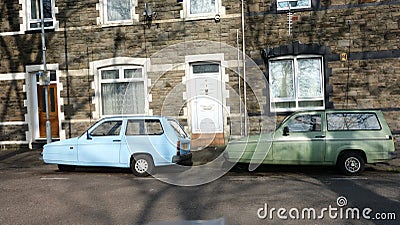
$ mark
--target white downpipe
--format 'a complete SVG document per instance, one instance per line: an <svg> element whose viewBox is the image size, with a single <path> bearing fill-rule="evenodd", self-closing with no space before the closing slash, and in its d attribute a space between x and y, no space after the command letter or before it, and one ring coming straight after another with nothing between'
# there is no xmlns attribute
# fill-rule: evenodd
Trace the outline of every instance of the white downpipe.
<svg viewBox="0 0 400 225"><path fill-rule="evenodd" d="M48 90L49 84L48 79L49 79L48 75L46 57L46 44L45 40L44 17L44 7L43 0L40 0L40 4L41 24L41 30L42 44L43 64L43 72L42 76L46 77L45 81L45 85L44 83L45 89L44 88L45 94L45 100L46 120L46 136L47 144L51 143L52 141L52 135L50 118L49 111L49 107Z"/></svg>
<svg viewBox="0 0 400 225"><path fill-rule="evenodd" d="M240 55L239 38L239 29L236 29L236 36L237 54L237 61L238 77L238 81L239 103L239 108L240 114L239 112L240 126L240 136L243 136L243 129L242 112L242 101L241 80L240 63Z"/></svg>
<svg viewBox="0 0 400 225"><path fill-rule="evenodd" d="M249 135L248 134L247 114L247 101L246 88L247 84L246 79L246 63L245 44L245 34L244 29L245 25L244 14L244 0L241 0L241 8L242 26L242 46L243 70L243 77L244 83L243 81L244 95L244 122L245 136Z"/></svg>

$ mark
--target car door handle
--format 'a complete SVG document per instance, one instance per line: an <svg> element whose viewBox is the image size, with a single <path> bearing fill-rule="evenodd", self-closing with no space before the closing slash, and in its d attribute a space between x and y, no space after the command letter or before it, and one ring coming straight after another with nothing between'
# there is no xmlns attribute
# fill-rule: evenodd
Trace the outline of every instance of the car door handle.
<svg viewBox="0 0 400 225"><path fill-rule="evenodd" d="M121 140L113 140L113 142L121 142Z"/></svg>
<svg viewBox="0 0 400 225"><path fill-rule="evenodd" d="M325 138L325 135L318 135L316 136L314 137L316 138Z"/></svg>

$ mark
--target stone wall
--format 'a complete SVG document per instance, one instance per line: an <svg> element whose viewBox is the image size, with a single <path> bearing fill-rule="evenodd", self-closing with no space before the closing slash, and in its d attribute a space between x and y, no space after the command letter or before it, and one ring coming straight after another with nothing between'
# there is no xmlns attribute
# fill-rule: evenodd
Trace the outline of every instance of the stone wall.
<svg viewBox="0 0 400 225"><path fill-rule="evenodd" d="M94 95L94 91L91 86L91 82L93 82L93 76L84 73L88 70L84 70L80 74L75 71L70 74L66 74L60 78L60 82L63 84L63 88L59 96L64 99L63 109L61 109L65 114L65 118L68 120L72 119L75 120L90 119L94 110L95 110L94 106L92 103L92 99Z"/></svg>
<svg viewBox="0 0 400 225"><path fill-rule="evenodd" d="M18 1L8 0L4 0L0 2L0 13L1 11L0 22L1 26L0 27L0 32L10 32L14 31L19 30L20 26L19 13L20 8L21 10L21 5L18 4Z"/></svg>
<svg viewBox="0 0 400 225"><path fill-rule="evenodd" d="M26 95L23 91L24 80L20 80L2 81L0 79L0 122L6 122L25 121L24 115L28 112L24 105L24 100L26 99Z"/></svg>
<svg viewBox="0 0 400 225"><path fill-rule="evenodd" d="M400 134L400 123L396 121L400 115L399 100L400 90L398 77L400 53L399 49L400 29L400 3L396 1L363 0L311 1L316 4L313 10L295 11L296 20L293 24L292 35L288 36L287 12L276 12L275 0L245 0L245 30L246 54L257 63L262 72L267 72L260 51L290 45L295 42L325 46L331 51L324 59L332 73L328 85L332 85L332 91L328 96L334 108L377 108L383 110L393 132ZM180 18L181 4L173 0L155 0L150 3L153 11L159 14L149 27L143 21L144 1L139 0L136 10L140 20L128 25L114 26L105 26L98 23L98 0L80 1L56 0L58 29L46 31L47 55L47 62L59 65L63 87L60 94L64 104L61 109L65 116L62 126L68 137L80 134L90 123L95 106L92 101L95 95L93 87L94 75L88 72L90 62L117 57L148 58L168 46L194 40L207 40L224 43L236 48L236 30L241 28L241 8L240 1L226 0L221 1L226 11L219 23L215 23L213 18L198 20L184 20ZM23 19L19 13L23 7L13 0L3 0L0 4L0 74L24 73L26 65L40 65L42 61L41 36L40 32L20 32L20 25ZM23 101L27 99L23 86L23 81L4 81L0 79L0 84L6 91L1 91L0 122L15 121L25 121L24 115L28 112ZM153 84L150 108L155 115L162 111L160 107L168 92L181 83L185 72L176 70L163 76ZM258 107L258 103L267 104L267 92L261 83L258 89L248 91L248 111L251 115L251 130L256 132L259 126L258 116L268 113L268 109ZM233 97L226 101L236 122L238 113L238 98ZM236 74L229 72L230 79L228 84L236 91L237 85ZM27 126L20 126L17 139L25 140L23 135L27 130ZM348 61L341 62L338 57L342 53L348 53ZM177 97L177 105L182 106L184 101L182 94ZM168 112L176 114L174 107L169 105L165 108ZM182 109L179 109L180 119L187 124ZM259 100L255 99L252 91L266 98ZM240 49L242 42L242 33L239 37Z"/></svg>
<svg viewBox="0 0 400 225"><path fill-rule="evenodd" d="M330 47L330 54L324 60L328 60L328 67L333 71L328 83L334 88L329 96L334 108L375 108L384 111L392 131L396 133L400 133L400 127L396 118L400 116L399 99L399 88L400 82L398 78L400 51L399 53L400 23L400 3L395 1L322 1L319 9L311 11L295 11L296 20L293 24L292 35L288 36L287 12L277 13L271 9L272 1L267 1L264 5L256 0L249 9L253 9L247 19L251 29L245 32L248 45L247 48L255 58L258 54L257 50L263 48L267 50L287 45L298 41L304 44L315 44ZM339 55L345 52L348 56L348 60L343 62L339 60Z"/></svg>
<svg viewBox="0 0 400 225"><path fill-rule="evenodd" d="M26 132L28 131L28 127L25 123L25 114L27 113L27 109L24 104L24 100L26 99L26 95L23 90L25 82L24 80L8 80L4 81L0 80L0 142L9 143L6 145L14 148L18 148L19 144L11 144L14 142L22 142L26 141ZM4 145L0 144L0 148Z"/></svg>

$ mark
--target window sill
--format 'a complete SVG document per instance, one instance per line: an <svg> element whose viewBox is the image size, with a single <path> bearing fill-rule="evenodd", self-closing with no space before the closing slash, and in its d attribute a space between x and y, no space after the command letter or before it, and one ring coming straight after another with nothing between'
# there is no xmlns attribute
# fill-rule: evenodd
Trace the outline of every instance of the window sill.
<svg viewBox="0 0 400 225"><path fill-rule="evenodd" d="M109 23L101 24L99 25L103 28L111 27L126 26L130 26L136 24L134 23L139 21L134 21L133 22L129 22L113 23Z"/></svg>
<svg viewBox="0 0 400 225"><path fill-rule="evenodd" d="M311 11L314 9L312 8L293 8L295 9L290 9L290 12L294 13L297 12L304 12ZM287 8L283 9L278 9L276 10L277 14L279 14L288 13L289 11L289 9L285 9Z"/></svg>
<svg viewBox="0 0 400 225"><path fill-rule="evenodd" d="M203 20L210 20L210 19L214 20L214 19L217 14L213 15L199 16L187 16L183 18L182 19L186 21L190 21Z"/></svg>
<svg viewBox="0 0 400 225"><path fill-rule="evenodd" d="M25 31L25 34L31 34L40 33L42 32L41 28L37 28L33 29L29 29ZM45 26L45 32L54 32L55 30L55 28L53 27L48 27L46 28Z"/></svg>

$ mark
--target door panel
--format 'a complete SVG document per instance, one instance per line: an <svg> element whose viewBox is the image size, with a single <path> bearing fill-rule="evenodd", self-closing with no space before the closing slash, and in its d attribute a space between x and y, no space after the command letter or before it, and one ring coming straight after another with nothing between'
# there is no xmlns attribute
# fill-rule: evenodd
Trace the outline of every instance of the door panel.
<svg viewBox="0 0 400 225"><path fill-rule="evenodd" d="M50 84L47 86L37 85L38 106L39 126L39 131L41 139L46 137L46 115L45 92L45 88L48 87L49 120L51 124L52 138L58 138L59 136L59 126L58 109L57 88L57 84Z"/></svg>
<svg viewBox="0 0 400 225"><path fill-rule="evenodd" d="M101 122L90 130L88 135L83 135L79 138L78 145L78 160L80 163L84 163L88 165L107 166L115 165L119 164L120 158L120 151L121 143L123 142L122 138L122 134L123 120L111 120Z"/></svg>
<svg viewBox="0 0 400 225"><path fill-rule="evenodd" d="M323 130L322 123L321 114L316 114L312 115L306 114L289 119L282 127L288 127L289 133L285 135L282 128L276 132L273 144L273 159L275 162L296 163L323 162L325 153L325 131Z"/></svg>
<svg viewBox="0 0 400 225"><path fill-rule="evenodd" d="M120 148L122 140L120 136L108 136L92 137L91 139L87 139L86 134L80 137L78 144L78 161L81 163L86 163L89 165L94 165L103 166L119 164Z"/></svg>
<svg viewBox="0 0 400 225"><path fill-rule="evenodd" d="M192 102L193 133L217 133L223 131L222 102L221 87L221 83L219 74L215 76L198 75L194 80L194 91L193 95L195 96Z"/></svg>

